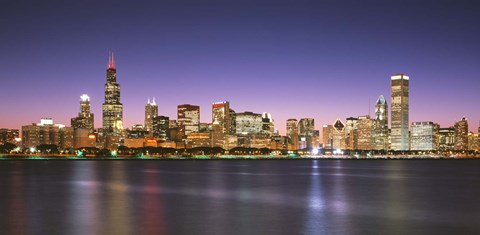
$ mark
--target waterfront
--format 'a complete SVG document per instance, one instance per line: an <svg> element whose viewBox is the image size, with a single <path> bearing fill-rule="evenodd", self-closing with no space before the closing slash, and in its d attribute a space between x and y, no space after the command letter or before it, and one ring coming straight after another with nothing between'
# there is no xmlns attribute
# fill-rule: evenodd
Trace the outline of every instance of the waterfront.
<svg viewBox="0 0 480 235"><path fill-rule="evenodd" d="M396 161L344 161L340 160L324 161L319 160L287 161L272 160L268 161L5 161L0 164L0 229L3 234L244 234L470 234L480 230L477 220L480 216L480 187L480 161L471 160L449 161L426 160Z"/></svg>

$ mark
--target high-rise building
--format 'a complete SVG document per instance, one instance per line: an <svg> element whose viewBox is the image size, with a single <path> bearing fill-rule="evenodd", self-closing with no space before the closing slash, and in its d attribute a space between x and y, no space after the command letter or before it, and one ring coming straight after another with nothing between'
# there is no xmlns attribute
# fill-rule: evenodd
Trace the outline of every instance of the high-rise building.
<svg viewBox="0 0 480 235"><path fill-rule="evenodd" d="M16 139L19 138L19 130L17 129L7 129L3 128L1 129L0 130L0 145L7 143L15 143L17 142Z"/></svg>
<svg viewBox="0 0 480 235"><path fill-rule="evenodd" d="M439 128L437 138L437 149L443 151L450 151L455 149L455 129L454 127L450 127L448 128Z"/></svg>
<svg viewBox="0 0 480 235"><path fill-rule="evenodd" d="M331 125L323 125L322 132L322 138L323 148L326 149L332 149L333 143L333 126Z"/></svg>
<svg viewBox="0 0 480 235"><path fill-rule="evenodd" d="M468 122L467 120L464 116L460 121L456 122L454 126L455 130L455 150L467 150L468 148Z"/></svg>
<svg viewBox="0 0 480 235"><path fill-rule="evenodd" d="M228 134L235 134L236 130L235 123L236 120L235 115L235 111L230 108L230 105L228 101L225 101L221 102L216 102L212 104L212 123L216 120L221 127L222 125L223 133Z"/></svg>
<svg viewBox="0 0 480 235"><path fill-rule="evenodd" d="M389 150L388 139L388 106L386 100L382 94L378 99L375 106L375 118L373 124L373 149L378 150Z"/></svg>
<svg viewBox="0 0 480 235"><path fill-rule="evenodd" d="M305 139L306 143L306 148L312 148L313 146L314 126L314 119L312 118L303 118L299 120L298 125L299 138L300 140Z"/></svg>
<svg viewBox="0 0 480 235"><path fill-rule="evenodd" d="M224 127L216 120L214 120L212 124L212 129L211 146L214 147L219 147L224 148L225 146L225 138Z"/></svg>
<svg viewBox="0 0 480 235"><path fill-rule="evenodd" d="M22 126L22 144L24 148L29 148L44 144L52 144L57 146L62 147L61 136L62 129L65 128L65 125L59 124L54 124L52 118L42 118L40 123L33 123L30 125ZM72 139L66 136L63 138Z"/></svg>
<svg viewBox="0 0 480 235"><path fill-rule="evenodd" d="M103 128L106 133L120 134L123 129L123 106L120 100L120 86L116 80L116 71L113 53L112 53L109 58L105 88L105 101L102 108L103 114Z"/></svg>
<svg viewBox="0 0 480 235"><path fill-rule="evenodd" d="M345 126L341 120L339 119L337 119L335 123L334 123L332 127L332 144L331 148L336 149L345 149Z"/></svg>
<svg viewBox="0 0 480 235"><path fill-rule="evenodd" d="M274 121L272 118L271 114L267 112L265 112L262 114L262 118L263 124L262 131L267 134L271 136L273 135L275 130L274 129Z"/></svg>
<svg viewBox="0 0 480 235"><path fill-rule="evenodd" d="M297 120L295 119L288 119L286 125L287 130L286 130L289 143L288 146L289 146L288 149L291 150L298 150L298 144L299 142Z"/></svg>
<svg viewBox="0 0 480 235"><path fill-rule="evenodd" d="M153 127L154 117L155 119L158 115L158 107L155 101L155 97L154 96L152 101L150 101L150 97L145 107L145 119L144 124L145 130L150 132L152 137L153 135Z"/></svg>
<svg viewBox="0 0 480 235"><path fill-rule="evenodd" d="M93 132L94 128L94 115L91 111L90 104L90 98L87 94L83 94L80 98L80 112L79 112L77 117L71 119L71 126L74 130L77 129L85 129L91 132Z"/></svg>
<svg viewBox="0 0 480 235"><path fill-rule="evenodd" d="M398 74L391 77L391 150L402 151L409 150L409 85L409 76L402 74Z"/></svg>
<svg viewBox="0 0 480 235"><path fill-rule="evenodd" d="M436 150L437 148L437 136L438 130L439 125L432 122L413 122L411 127L410 146L411 150L425 150L423 151Z"/></svg>
<svg viewBox="0 0 480 235"><path fill-rule="evenodd" d="M153 132L153 136L154 138L158 138L162 141L164 141L168 140L169 119L169 117L163 116L162 116L157 116L153 118L153 124L152 128Z"/></svg>
<svg viewBox="0 0 480 235"><path fill-rule="evenodd" d="M263 115L251 112L244 112L242 113L237 113L236 116L236 134L258 134L262 132L263 125L262 116Z"/></svg>
<svg viewBox="0 0 480 235"><path fill-rule="evenodd" d="M353 150L358 148L358 141L357 130L358 118L350 117L346 119L345 135L345 139L346 149Z"/></svg>
<svg viewBox="0 0 480 235"><path fill-rule="evenodd" d="M369 117L371 116L365 115L367 116L362 116L358 117L358 122L357 126L358 146L356 149L363 150L371 150L373 146L373 139L372 135L373 123L374 121Z"/></svg>
<svg viewBox="0 0 480 235"><path fill-rule="evenodd" d="M178 131L181 136L182 141L187 139L187 135L193 132L198 132L199 130L200 116L200 107L196 105L184 104L180 105L178 105L177 110L177 125L179 129L179 131Z"/></svg>

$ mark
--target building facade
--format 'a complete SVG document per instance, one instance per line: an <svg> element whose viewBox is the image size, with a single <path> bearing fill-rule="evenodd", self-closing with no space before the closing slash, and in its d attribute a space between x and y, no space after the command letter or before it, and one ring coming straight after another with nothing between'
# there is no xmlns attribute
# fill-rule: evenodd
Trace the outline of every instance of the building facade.
<svg viewBox="0 0 480 235"><path fill-rule="evenodd" d="M373 133L372 131L373 139L373 144L372 148L376 150L389 150L388 135L389 131L388 130L388 106L386 100L382 94L378 99L375 106L375 118L373 124Z"/></svg>
<svg viewBox="0 0 480 235"><path fill-rule="evenodd" d="M455 150L463 151L468 149L468 122L467 120L464 116L460 121L456 122L454 126L455 132Z"/></svg>
<svg viewBox="0 0 480 235"><path fill-rule="evenodd" d="M222 125L222 129L223 133L228 134L235 134L236 132L236 118L235 111L230 108L230 104L227 100L222 102L216 102L212 104L212 123L216 120L221 127Z"/></svg>
<svg viewBox="0 0 480 235"><path fill-rule="evenodd" d="M355 149L362 150L372 150L373 148L373 134L372 136L373 129L373 125L374 121L369 117L371 116L365 115L367 116L362 116L358 117L357 131L358 141L358 147Z"/></svg>
<svg viewBox="0 0 480 235"><path fill-rule="evenodd" d="M438 124L431 122L413 122L411 126L410 146L411 150L417 151L421 150L422 151L429 151L437 149L437 142Z"/></svg>
<svg viewBox="0 0 480 235"><path fill-rule="evenodd" d="M152 129L153 133L153 137L156 138L160 139L160 141L165 141L169 140L168 136L169 122L169 117L163 116L157 116L153 118Z"/></svg>
<svg viewBox="0 0 480 235"><path fill-rule="evenodd" d="M408 142L409 134L409 76L402 74L398 74L391 77L391 150L402 151L409 150L409 140Z"/></svg>
<svg viewBox="0 0 480 235"><path fill-rule="evenodd" d="M298 144L299 140L298 133L298 124L296 119L288 119L286 122L286 132L288 139L288 149L291 150L298 150Z"/></svg>
<svg viewBox="0 0 480 235"><path fill-rule="evenodd" d="M182 140L187 140L187 137L190 133L199 131L200 115L200 107L196 105L184 104L180 105L178 105L177 110L177 121L178 131L180 136Z"/></svg>
<svg viewBox="0 0 480 235"><path fill-rule="evenodd" d="M154 120L158 115L158 107L155 101L155 97L154 96L151 102L149 98L145 107L145 119L144 124L145 130L150 132L152 137L153 135L153 128Z"/></svg>
<svg viewBox="0 0 480 235"><path fill-rule="evenodd" d="M71 119L71 127L74 129L86 129L90 131L91 132L93 132L94 128L94 115L91 111L90 102L90 98L87 94L83 94L80 98L80 112L79 112L77 117Z"/></svg>
<svg viewBox="0 0 480 235"><path fill-rule="evenodd" d="M251 112L245 112L241 113L237 113L236 116L236 134L258 134L262 132L263 128L263 124L262 115L260 114L255 113Z"/></svg>
<svg viewBox="0 0 480 235"><path fill-rule="evenodd" d="M312 118L303 118L299 120L298 125L298 131L299 139L301 142L303 138L306 143L306 148L313 148L314 130L315 132L314 125L314 119Z"/></svg>

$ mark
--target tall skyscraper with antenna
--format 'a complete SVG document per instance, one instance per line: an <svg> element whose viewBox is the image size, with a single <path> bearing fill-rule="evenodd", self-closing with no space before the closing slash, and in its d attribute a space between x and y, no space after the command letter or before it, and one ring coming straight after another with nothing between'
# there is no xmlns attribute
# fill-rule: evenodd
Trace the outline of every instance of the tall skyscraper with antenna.
<svg viewBox="0 0 480 235"><path fill-rule="evenodd" d="M109 56L105 88L105 101L102 106L103 116L103 128L106 133L110 133L119 134L123 129L123 106L120 100L120 86L116 80L116 71L114 57L112 52Z"/></svg>

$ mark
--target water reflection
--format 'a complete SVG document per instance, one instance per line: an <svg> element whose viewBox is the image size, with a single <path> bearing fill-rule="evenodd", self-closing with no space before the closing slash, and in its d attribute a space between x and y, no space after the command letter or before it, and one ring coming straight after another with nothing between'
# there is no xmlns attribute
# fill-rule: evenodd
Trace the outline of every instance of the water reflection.
<svg viewBox="0 0 480 235"><path fill-rule="evenodd" d="M312 162L310 178L310 184L306 208L307 206L307 214L305 220L304 230L304 234L317 234L325 230L324 228L324 224L328 224L328 220L329 218L325 216L325 202L323 192L321 189L321 181L320 177L319 164L318 160L313 160Z"/></svg>
<svg viewBox="0 0 480 235"><path fill-rule="evenodd" d="M29 218L26 213L25 187L24 180L25 182L24 175L21 171L23 170L23 166L21 162L13 162L12 167L13 171L9 173L10 182L9 183L10 187L9 194L10 195L9 199L7 215L7 219L9 226L10 230L4 231L8 234L26 234L26 229L29 222L28 220Z"/></svg>
<svg viewBox="0 0 480 235"><path fill-rule="evenodd" d="M107 221L107 227L106 231L110 234L132 234L131 227L131 223L133 219L130 213L130 207L134 203L139 203L137 202L130 202L128 193L129 187L126 176L127 173L125 165L128 162L122 161L111 162L112 165L110 170L110 174L107 179L108 184L107 197L108 199L106 200L107 206L106 210L107 212L106 216L103 220Z"/></svg>
<svg viewBox="0 0 480 235"><path fill-rule="evenodd" d="M143 196L142 201L143 202L142 209L141 230L141 234L166 234L166 226L165 221L163 203L162 205L160 190L156 185L161 185L158 179L159 175L143 172L144 182L144 189L142 193ZM147 172L151 171L150 169L146 169Z"/></svg>

